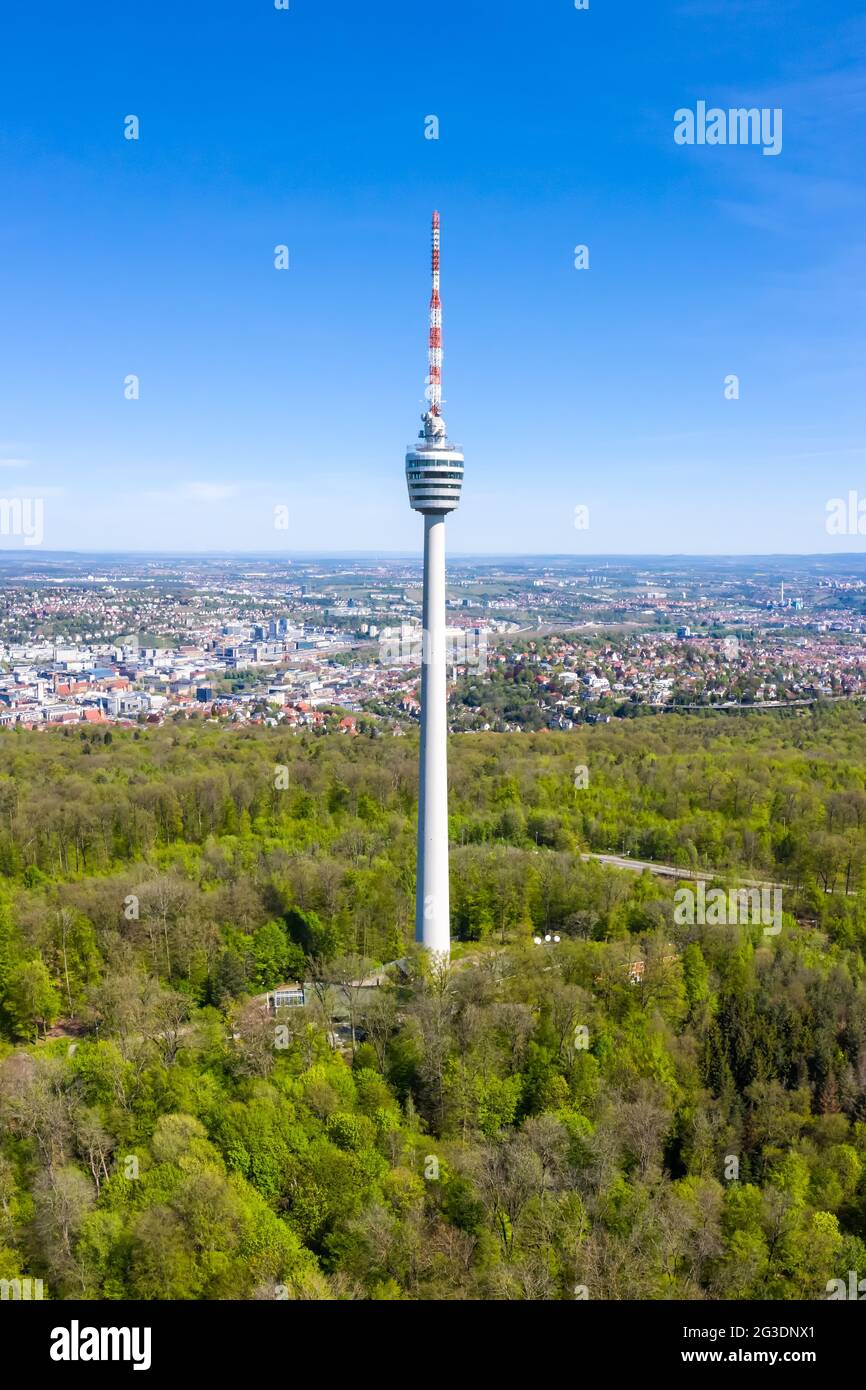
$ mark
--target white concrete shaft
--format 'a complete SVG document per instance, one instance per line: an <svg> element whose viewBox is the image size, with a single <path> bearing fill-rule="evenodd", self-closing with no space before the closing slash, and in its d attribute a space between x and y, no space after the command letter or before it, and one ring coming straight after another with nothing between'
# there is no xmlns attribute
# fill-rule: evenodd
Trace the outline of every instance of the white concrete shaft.
<svg viewBox="0 0 866 1390"><path fill-rule="evenodd" d="M416 938L427 949L445 957L450 956L450 925L448 835L447 742L445 592L445 516L427 514L424 518L423 642L421 692L421 730L417 851Z"/></svg>

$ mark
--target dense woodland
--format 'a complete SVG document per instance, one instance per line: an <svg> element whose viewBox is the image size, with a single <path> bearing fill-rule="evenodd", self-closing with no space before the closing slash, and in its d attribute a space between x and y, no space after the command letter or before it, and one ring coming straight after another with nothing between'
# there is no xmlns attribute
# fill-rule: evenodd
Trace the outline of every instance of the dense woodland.
<svg viewBox="0 0 866 1390"><path fill-rule="evenodd" d="M828 1279L866 1270L866 722L858 705L792 713L668 717L533 734L454 736L450 749L454 964L434 972L412 947L417 740L412 737L320 735L186 721L158 729L8 732L0 745L0 1278L42 1277L51 1298L314 1298L318 1299L823 1298ZM761 877L785 884L783 930L772 937L758 926L677 925L675 882L580 860L589 851L715 871L720 885ZM307 1007L272 1018L260 996L290 978L309 982ZM376 965L399 960L376 991L354 985Z"/></svg>

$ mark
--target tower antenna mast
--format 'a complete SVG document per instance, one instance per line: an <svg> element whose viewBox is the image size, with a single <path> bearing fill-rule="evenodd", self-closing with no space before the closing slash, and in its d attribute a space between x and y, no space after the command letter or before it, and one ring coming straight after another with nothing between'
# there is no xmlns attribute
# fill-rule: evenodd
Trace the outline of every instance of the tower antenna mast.
<svg viewBox="0 0 866 1390"><path fill-rule="evenodd" d="M428 393L431 416L440 416L442 400L442 313L440 293L440 216L438 211L434 211L432 218L432 289L429 314L428 374Z"/></svg>

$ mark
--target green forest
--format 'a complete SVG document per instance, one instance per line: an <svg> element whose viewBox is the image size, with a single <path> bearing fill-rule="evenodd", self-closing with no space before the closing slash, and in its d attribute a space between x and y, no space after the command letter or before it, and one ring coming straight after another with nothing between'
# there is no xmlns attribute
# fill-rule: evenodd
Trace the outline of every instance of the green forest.
<svg viewBox="0 0 866 1390"><path fill-rule="evenodd" d="M557 732L452 735L450 750L453 963L437 969L413 947L417 737L220 726L193 718L150 728L17 730L0 735L0 1279L41 1278L50 1299L820 1299L830 1280L866 1270L866 725L860 705L627 720ZM679 924L674 909L680 881L580 857L608 854L709 873L719 887L764 880L783 886L782 931L770 936L759 924ZM266 992L289 980L306 983L306 1007L269 1012Z"/></svg>

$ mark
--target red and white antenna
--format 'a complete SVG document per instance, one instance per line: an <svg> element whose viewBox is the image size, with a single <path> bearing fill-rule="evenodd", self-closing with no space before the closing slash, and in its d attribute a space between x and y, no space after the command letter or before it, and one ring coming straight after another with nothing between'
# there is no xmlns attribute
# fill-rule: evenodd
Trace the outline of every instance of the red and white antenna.
<svg viewBox="0 0 866 1390"><path fill-rule="evenodd" d="M438 211L434 211L432 221L432 293L430 303L428 362L429 366L428 387L429 410L432 417L441 415L442 389L442 315L440 293L440 216Z"/></svg>

